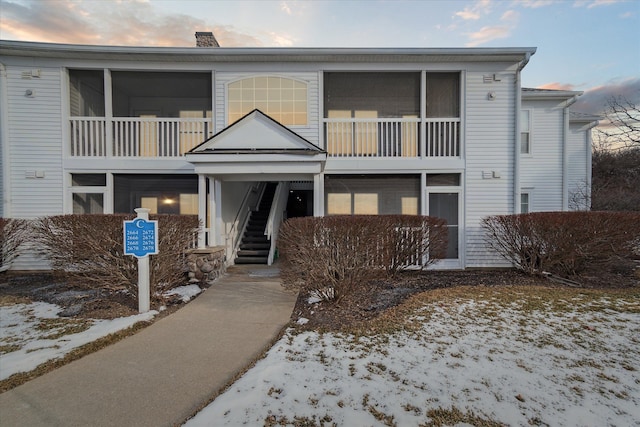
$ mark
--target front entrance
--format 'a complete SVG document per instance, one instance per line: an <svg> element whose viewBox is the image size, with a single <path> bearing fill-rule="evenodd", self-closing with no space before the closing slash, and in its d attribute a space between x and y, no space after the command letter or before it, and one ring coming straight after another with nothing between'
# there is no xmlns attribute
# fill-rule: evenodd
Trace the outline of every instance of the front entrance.
<svg viewBox="0 0 640 427"><path fill-rule="evenodd" d="M286 210L286 217L289 218L311 216L313 216L313 190L290 190Z"/></svg>

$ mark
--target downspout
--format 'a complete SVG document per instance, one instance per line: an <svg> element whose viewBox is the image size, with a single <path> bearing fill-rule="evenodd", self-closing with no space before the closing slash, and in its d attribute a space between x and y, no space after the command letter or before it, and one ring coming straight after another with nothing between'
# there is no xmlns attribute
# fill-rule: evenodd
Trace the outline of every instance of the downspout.
<svg viewBox="0 0 640 427"><path fill-rule="evenodd" d="M525 58L521 61L517 68L515 76L515 104L514 149L514 161L513 184L513 194L514 206L513 213L517 214L521 213L521 208L520 199L521 195L520 182L520 166L521 150L520 146L521 120L522 93L521 84L521 72L530 60L531 54L527 52Z"/></svg>
<svg viewBox="0 0 640 427"><path fill-rule="evenodd" d="M562 152L562 211L568 211L568 149L569 127L570 117L569 107L576 102L579 95L577 95L566 101L563 111L564 127L563 125Z"/></svg>
<svg viewBox="0 0 640 427"><path fill-rule="evenodd" d="M587 140L586 143L587 144L586 149L586 190L588 193L588 198L585 205L585 210L591 210L592 203L591 202L592 180L592 131L594 127L598 125L599 121L597 121L590 124L586 133Z"/></svg>
<svg viewBox="0 0 640 427"><path fill-rule="evenodd" d="M7 91L8 87L6 66L0 62L0 147L2 158L2 210L0 217L11 218L10 187L10 170L9 151L8 128L8 100Z"/></svg>

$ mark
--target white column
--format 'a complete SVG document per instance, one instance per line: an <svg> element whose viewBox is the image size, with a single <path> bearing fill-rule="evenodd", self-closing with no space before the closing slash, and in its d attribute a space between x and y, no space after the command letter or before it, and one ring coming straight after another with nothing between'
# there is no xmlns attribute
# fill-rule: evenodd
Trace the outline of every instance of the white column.
<svg viewBox="0 0 640 427"><path fill-rule="evenodd" d="M209 178L209 196L210 210L209 215L210 225L209 246L215 246L224 244L222 233L223 233L221 207L221 181L214 178Z"/></svg>
<svg viewBox="0 0 640 427"><path fill-rule="evenodd" d="M104 69L104 86L105 108L105 132L106 156L109 158L113 156L114 139L113 132L113 105L112 82L110 69Z"/></svg>
<svg viewBox="0 0 640 427"><path fill-rule="evenodd" d="M150 263L149 254L141 258L138 256L138 299L139 313L147 313L150 309ZM138 208L134 210L137 213L137 217L147 221L149 220L149 209L143 208Z"/></svg>
<svg viewBox="0 0 640 427"><path fill-rule="evenodd" d="M420 158L423 159L426 157L426 124L425 120L426 116L426 71L422 71L421 74L420 97L420 121L419 125L420 129L419 134L419 144Z"/></svg>
<svg viewBox="0 0 640 427"><path fill-rule="evenodd" d="M420 189L421 187L420 196L421 194L420 201L420 214L423 215L428 215L427 206L427 198L428 196L426 184L426 174L424 171L422 174L421 172L420 183Z"/></svg>
<svg viewBox="0 0 640 427"><path fill-rule="evenodd" d="M216 245L224 245L225 243L223 234L222 209L221 197L222 193L220 180L215 179L213 183L214 184L215 206L211 208L215 216L215 239Z"/></svg>
<svg viewBox="0 0 640 427"><path fill-rule="evenodd" d="M203 175L198 175L198 218L201 225L200 230L198 234L198 248L202 249L206 247L206 242L205 235L206 237L207 219L207 200L206 195L207 178Z"/></svg>
<svg viewBox="0 0 640 427"><path fill-rule="evenodd" d="M313 207L314 205L314 211L313 213L315 217L321 217L325 215L324 196L324 173L321 173L314 175L314 190L313 194L314 200Z"/></svg>

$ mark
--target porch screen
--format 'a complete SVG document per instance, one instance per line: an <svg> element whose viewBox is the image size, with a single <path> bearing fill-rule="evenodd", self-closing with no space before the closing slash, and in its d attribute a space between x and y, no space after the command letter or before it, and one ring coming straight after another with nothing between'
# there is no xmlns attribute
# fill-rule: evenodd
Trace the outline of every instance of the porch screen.
<svg viewBox="0 0 640 427"><path fill-rule="evenodd" d="M337 110L348 111L351 117L358 117L357 112L366 111L380 118L398 118L419 115L420 109L420 74L407 72L372 73L368 72L329 72L324 75L324 89L325 93L324 102L324 118L330 117L331 111Z"/></svg>
<svg viewBox="0 0 640 427"><path fill-rule="evenodd" d="M460 77L459 73L427 73L426 80L426 118L455 118L460 117Z"/></svg>
<svg viewBox="0 0 640 427"><path fill-rule="evenodd" d="M325 175L325 207L327 215L349 215L418 214L420 191L420 177L416 175Z"/></svg>

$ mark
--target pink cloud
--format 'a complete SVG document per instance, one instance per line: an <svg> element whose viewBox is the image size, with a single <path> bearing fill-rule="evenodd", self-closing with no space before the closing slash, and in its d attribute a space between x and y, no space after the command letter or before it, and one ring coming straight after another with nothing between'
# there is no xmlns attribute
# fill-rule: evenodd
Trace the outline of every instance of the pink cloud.
<svg viewBox="0 0 640 427"><path fill-rule="evenodd" d="M573 91L574 89L574 85L565 83L554 82L550 82L537 87L540 89L560 90Z"/></svg>
<svg viewBox="0 0 640 427"><path fill-rule="evenodd" d="M2 20L0 20L0 38L59 43L117 45L154 46L195 46L194 32L199 31L213 31L221 45L229 47L248 46L278 45L283 42L279 34L264 34L262 38L242 32L229 25L214 25L202 19L182 14L162 14L151 3L139 1L114 3L100 2L92 3L90 8L86 4L67 0L58 1L36 1L25 5L7 2L2 4Z"/></svg>
<svg viewBox="0 0 640 427"><path fill-rule="evenodd" d="M640 78L635 77L618 81L614 81L608 84L587 89L574 105L571 110L582 112L597 114L601 114L606 108L608 100L612 98L623 98L636 105L640 105Z"/></svg>

